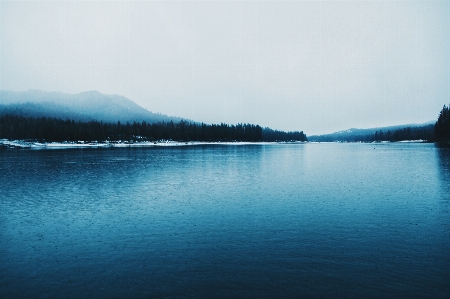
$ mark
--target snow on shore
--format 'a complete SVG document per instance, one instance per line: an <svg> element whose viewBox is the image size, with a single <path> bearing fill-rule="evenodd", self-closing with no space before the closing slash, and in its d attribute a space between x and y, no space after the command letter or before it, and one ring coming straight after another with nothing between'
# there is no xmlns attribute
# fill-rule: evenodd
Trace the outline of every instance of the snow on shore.
<svg viewBox="0 0 450 299"><path fill-rule="evenodd" d="M209 145L213 144L220 145L234 145L267 144L272 144L276 142L190 142L168 141L167 140L154 142L147 141L143 142L125 142L121 141L109 142L86 142L82 141L74 142L49 142L43 143L31 141L17 140L12 141L5 139L0 139L0 147L30 149L54 149L77 148L100 148L123 147L163 147L182 146L205 145ZM305 143L303 142L291 142L294 143Z"/></svg>
<svg viewBox="0 0 450 299"><path fill-rule="evenodd" d="M418 140L406 140L400 141L398 142L405 143L423 143L428 141L420 139Z"/></svg>

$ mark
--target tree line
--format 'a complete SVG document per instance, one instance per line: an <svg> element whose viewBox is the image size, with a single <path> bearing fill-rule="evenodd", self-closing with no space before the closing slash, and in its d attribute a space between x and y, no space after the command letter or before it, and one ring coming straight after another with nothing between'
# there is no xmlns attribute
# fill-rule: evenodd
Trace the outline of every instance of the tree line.
<svg viewBox="0 0 450 299"><path fill-rule="evenodd" d="M314 136L310 136L309 139L313 141L324 142L373 142L388 141L392 142L406 140L424 140L429 142L450 143L450 107L444 105L435 124L416 126L403 127L397 128L393 127L390 129L386 128L383 130L355 129L355 131L350 130L349 132L339 132L331 134Z"/></svg>
<svg viewBox="0 0 450 299"><path fill-rule="evenodd" d="M376 131L371 137L371 141L390 141L392 142L406 140L421 140L434 141L434 125L430 124L425 126L419 127L408 127L391 131L383 132L382 130Z"/></svg>
<svg viewBox="0 0 450 299"><path fill-rule="evenodd" d="M444 105L442 110L441 111L437 121L435 125L434 126L435 139L439 142L450 142L450 103L448 107Z"/></svg>
<svg viewBox="0 0 450 299"><path fill-rule="evenodd" d="M436 142L450 142L450 109L448 106L444 105L435 124L433 126L432 124L420 127L410 127L402 129L391 131L385 133L381 131L377 131L373 136L373 141L391 141L412 140L416 140L420 139L425 140Z"/></svg>
<svg viewBox="0 0 450 299"><path fill-rule="evenodd" d="M29 117L3 113L0 117L0 138L15 140L36 140L50 142L75 141L152 141L165 140L188 141L247 141L251 142L264 141L307 141L306 135L302 132L287 132L263 128L258 125L246 124L229 125L224 123L214 124L195 123L186 121L149 123L145 122L121 123L107 123L96 121L83 122L66 119L43 117Z"/></svg>
<svg viewBox="0 0 450 299"><path fill-rule="evenodd" d="M390 141L413 140L419 140L419 139L436 142L450 142L450 107L444 105L435 124L433 126L432 124L420 127L409 127L392 131L383 132L382 130L375 132L372 136L372 141Z"/></svg>

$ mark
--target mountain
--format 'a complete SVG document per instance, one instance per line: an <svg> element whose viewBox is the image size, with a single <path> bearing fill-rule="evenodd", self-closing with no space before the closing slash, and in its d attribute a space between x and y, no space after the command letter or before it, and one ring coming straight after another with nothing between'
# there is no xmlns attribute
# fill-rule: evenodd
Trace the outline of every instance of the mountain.
<svg viewBox="0 0 450 299"><path fill-rule="evenodd" d="M171 117L157 113L153 113L138 105L126 97L118 95L109 95L103 94L97 91L89 91L76 94L69 94L58 92L47 92L39 90L29 90L25 92L5 91L0 91L0 113L8 113L26 116L41 117L39 116L53 117L83 121L87 121L94 120L106 122L131 122L135 121L140 122L145 121L151 123L172 121L178 122L183 119L179 117Z"/></svg>
<svg viewBox="0 0 450 299"><path fill-rule="evenodd" d="M419 128L434 125L436 121L431 121L421 124L408 124L392 126L371 128L364 129L354 128L349 129L328 134L308 136L308 141L323 142L348 141L370 141L375 133L381 131L385 132L385 133L389 131L392 132L400 130L407 128Z"/></svg>

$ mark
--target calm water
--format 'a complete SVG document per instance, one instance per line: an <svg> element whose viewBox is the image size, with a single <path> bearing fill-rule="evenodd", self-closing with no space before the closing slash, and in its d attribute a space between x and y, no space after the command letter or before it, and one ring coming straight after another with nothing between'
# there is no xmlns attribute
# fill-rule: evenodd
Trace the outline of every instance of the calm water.
<svg viewBox="0 0 450 299"><path fill-rule="evenodd" d="M218 298L222 297L317 298L450 298L450 149L440 149L431 144L334 144L207 146L164 148L88 149L62 150L0 150L0 297L4 298L155 297L173 297Z"/></svg>

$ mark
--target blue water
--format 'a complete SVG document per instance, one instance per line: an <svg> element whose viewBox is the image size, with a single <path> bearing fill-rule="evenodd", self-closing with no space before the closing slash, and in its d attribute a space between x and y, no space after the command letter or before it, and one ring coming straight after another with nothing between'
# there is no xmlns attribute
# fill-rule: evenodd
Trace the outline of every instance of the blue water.
<svg viewBox="0 0 450 299"><path fill-rule="evenodd" d="M280 298L450 298L450 149L437 148L432 144L313 144L221 145L157 148L35 150L0 150L0 298L76 298L85 297L108 298L221 298L225 297Z"/></svg>

